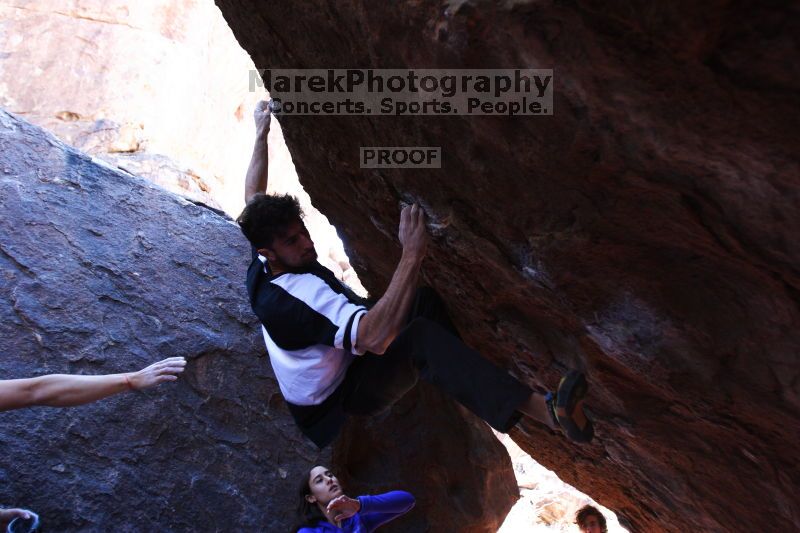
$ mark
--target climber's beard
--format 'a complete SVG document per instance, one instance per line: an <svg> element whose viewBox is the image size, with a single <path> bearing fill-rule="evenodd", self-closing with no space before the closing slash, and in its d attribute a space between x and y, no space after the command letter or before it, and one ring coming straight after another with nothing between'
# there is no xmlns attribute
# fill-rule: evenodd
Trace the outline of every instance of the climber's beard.
<svg viewBox="0 0 800 533"><path fill-rule="evenodd" d="M318 256L316 249L312 248L299 255L292 255L292 256L275 253L277 260L270 263L274 270L290 272L294 272L303 270L314 264L317 260Z"/></svg>

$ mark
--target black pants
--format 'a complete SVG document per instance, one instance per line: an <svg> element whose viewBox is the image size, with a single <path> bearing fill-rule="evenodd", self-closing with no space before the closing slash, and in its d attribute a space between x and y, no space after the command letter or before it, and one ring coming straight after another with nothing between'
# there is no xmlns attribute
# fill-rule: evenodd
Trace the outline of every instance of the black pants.
<svg viewBox="0 0 800 533"><path fill-rule="evenodd" d="M360 415L372 415L387 409L412 388L420 378L435 385L485 421L498 431L507 432L519 419L518 407L529 398L533 391L485 359L477 352L463 343L448 314L444 303L434 290L426 287L418 289L405 327L382 355L368 353L356 359L348 369L345 379L333 394L318 406L288 406L299 426L318 446L323 447L335 438L347 414Z"/></svg>

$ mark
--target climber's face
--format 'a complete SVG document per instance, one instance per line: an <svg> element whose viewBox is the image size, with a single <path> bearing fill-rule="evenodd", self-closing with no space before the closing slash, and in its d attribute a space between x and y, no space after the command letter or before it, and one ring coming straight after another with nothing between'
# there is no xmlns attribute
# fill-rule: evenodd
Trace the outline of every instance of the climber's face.
<svg viewBox="0 0 800 533"><path fill-rule="evenodd" d="M289 271L305 267L317 260L317 254L307 229L302 221L298 219L288 224L285 232L276 236L270 248L259 249L258 252L267 257L274 270Z"/></svg>
<svg viewBox="0 0 800 533"><path fill-rule="evenodd" d="M316 466L310 471L308 483L311 494L306 496L307 501L321 505L322 507L326 507L331 500L344 494L337 478L330 470L323 466Z"/></svg>

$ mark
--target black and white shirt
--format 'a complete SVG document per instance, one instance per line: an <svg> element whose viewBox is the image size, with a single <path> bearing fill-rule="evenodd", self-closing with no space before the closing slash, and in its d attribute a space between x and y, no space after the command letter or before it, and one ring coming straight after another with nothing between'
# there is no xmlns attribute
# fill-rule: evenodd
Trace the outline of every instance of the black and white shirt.
<svg viewBox="0 0 800 533"><path fill-rule="evenodd" d="M356 295L335 277L331 271L317 262L302 271L286 272L273 276L264 257L256 256L248 269L247 286L252 307L262 324L263 335L272 366L284 398L294 405L316 405L322 403L344 379L347 369L356 356L365 353L355 349L359 321L367 311L366 301Z"/></svg>

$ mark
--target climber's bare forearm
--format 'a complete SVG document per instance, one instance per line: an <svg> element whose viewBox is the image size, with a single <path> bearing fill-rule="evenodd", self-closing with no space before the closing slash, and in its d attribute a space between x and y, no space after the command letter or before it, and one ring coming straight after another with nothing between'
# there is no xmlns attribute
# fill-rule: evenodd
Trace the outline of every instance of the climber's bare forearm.
<svg viewBox="0 0 800 533"><path fill-rule="evenodd" d="M249 202L257 193L266 193L268 182L268 135L270 130L271 118L271 108L269 102L262 100L257 103L254 110L254 118L256 134L252 157L247 171L245 185L245 203Z"/></svg>
<svg viewBox="0 0 800 533"><path fill-rule="evenodd" d="M416 204L402 208L398 236L403 251L400 260L385 294L365 316L360 320L357 335L356 348L360 351L366 350L378 354L383 354L405 325L405 320L408 315L415 295L420 268L426 252L428 240L425 224L425 213L419 205Z"/></svg>
<svg viewBox="0 0 800 533"><path fill-rule="evenodd" d="M248 202L256 193L266 193L268 182L268 149L267 138L269 130L258 132L256 138L253 152L247 172L245 186L245 202Z"/></svg>
<svg viewBox="0 0 800 533"><path fill-rule="evenodd" d="M383 353L403 328L415 295L420 267L424 255L405 249L390 283L384 295L360 321L357 336L357 348L379 354Z"/></svg>

